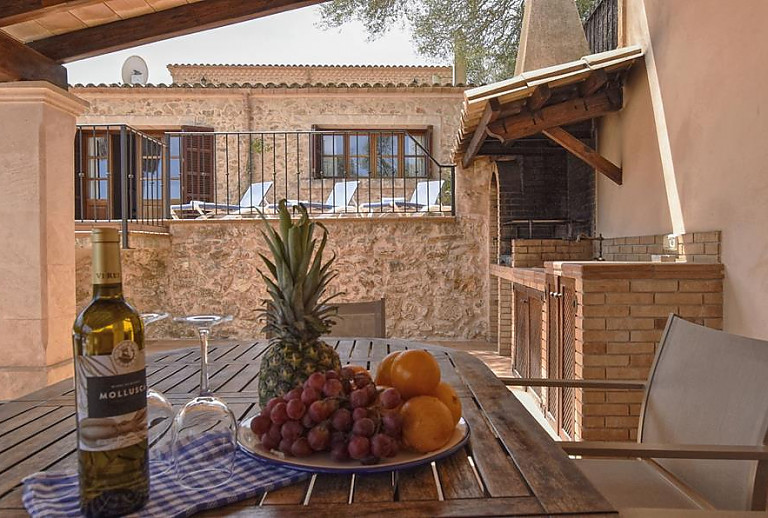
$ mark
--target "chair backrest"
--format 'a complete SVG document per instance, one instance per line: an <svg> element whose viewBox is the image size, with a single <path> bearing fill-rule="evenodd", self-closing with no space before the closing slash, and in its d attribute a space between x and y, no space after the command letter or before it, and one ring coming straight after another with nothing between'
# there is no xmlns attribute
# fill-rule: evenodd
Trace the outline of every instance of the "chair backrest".
<svg viewBox="0 0 768 518"><path fill-rule="evenodd" d="M244 208L249 207L257 208L261 206L267 193L274 183L268 180L267 182L255 183L251 184L244 194L240 201L240 206Z"/></svg>
<svg viewBox="0 0 768 518"><path fill-rule="evenodd" d="M673 315L668 321L651 373L642 412L638 440L649 443L731 445L759 446L765 444L768 430L768 342L738 336L696 325ZM753 461L657 459L659 464L704 496L719 509L736 509L765 508L766 463Z"/></svg>
<svg viewBox="0 0 768 518"><path fill-rule="evenodd" d="M385 306L385 301L383 298L379 300L367 302L341 303L337 304L338 308L339 321L331 328L330 335L336 337L367 337L382 338L386 337Z"/></svg>
<svg viewBox="0 0 768 518"><path fill-rule="evenodd" d="M348 182L337 182L328 197L325 204L329 206L342 207L346 207L350 205L351 201L354 196L360 182L358 181L352 181Z"/></svg>
<svg viewBox="0 0 768 518"><path fill-rule="evenodd" d="M444 183L444 180L435 180L433 181L424 181L418 182L411 199L409 203L418 204L426 207L436 205Z"/></svg>

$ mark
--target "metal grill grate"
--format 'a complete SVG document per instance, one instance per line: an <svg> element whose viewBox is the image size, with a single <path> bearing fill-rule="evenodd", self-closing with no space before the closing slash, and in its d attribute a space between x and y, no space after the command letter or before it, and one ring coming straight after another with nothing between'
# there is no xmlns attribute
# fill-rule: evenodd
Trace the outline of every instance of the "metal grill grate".
<svg viewBox="0 0 768 518"><path fill-rule="evenodd" d="M563 378L568 379L575 379L575 313L576 305L575 292L573 288L563 286L560 291L563 295L563 363L562 368ZM571 388L564 388L562 399L562 428L570 437L574 437L575 425L575 389Z"/></svg>

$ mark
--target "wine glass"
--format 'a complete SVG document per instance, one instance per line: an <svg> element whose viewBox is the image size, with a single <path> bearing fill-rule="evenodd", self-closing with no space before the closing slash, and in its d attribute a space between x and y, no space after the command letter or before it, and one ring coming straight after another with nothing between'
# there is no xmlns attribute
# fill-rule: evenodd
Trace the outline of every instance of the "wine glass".
<svg viewBox="0 0 768 518"><path fill-rule="evenodd" d="M149 440L149 458L151 475L159 475L167 472L173 467L171 452L171 427L175 412L169 400L159 391L149 388L147 392L147 413ZM141 317L145 327L169 317L169 313L163 312L155 313L142 313Z"/></svg>
<svg viewBox="0 0 768 518"><path fill-rule="evenodd" d="M209 387L208 372L208 337L213 326L232 320L232 316L210 315L193 315L184 317L177 317L173 320L194 326L197 330L200 341L200 388L199 395L184 405L175 418L173 426L172 453L176 477L183 486L195 489L204 489L218 486L227 482L232 476L237 445L236 440L237 423L234 414L224 401L214 395Z"/></svg>

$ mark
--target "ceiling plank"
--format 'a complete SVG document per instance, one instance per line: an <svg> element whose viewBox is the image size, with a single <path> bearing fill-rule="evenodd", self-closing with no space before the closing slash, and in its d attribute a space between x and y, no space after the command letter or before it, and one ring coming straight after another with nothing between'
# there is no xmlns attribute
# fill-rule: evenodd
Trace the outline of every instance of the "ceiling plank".
<svg viewBox="0 0 768 518"><path fill-rule="evenodd" d="M9 0L4 2L0 14L0 27L4 27L32 20L46 15L65 11L69 9L103 2L103 0Z"/></svg>
<svg viewBox="0 0 768 518"><path fill-rule="evenodd" d="M578 122L601 116L622 109L622 92L620 87L614 87L585 98L579 98L546 107L536 112L526 110L515 116L504 119L499 119L488 126L488 131L501 139L512 140L536 134L546 129Z"/></svg>
<svg viewBox="0 0 768 518"><path fill-rule="evenodd" d="M494 121L498 116L501 110L499 100L492 97L486 105L483 113L462 160L462 164L464 168L469 167L485 139L486 135L486 131L488 124Z"/></svg>
<svg viewBox="0 0 768 518"><path fill-rule="evenodd" d="M622 184L623 176L622 169L617 166L605 158L596 151L579 139L561 127L554 127L543 131L543 134L552 140L596 170L606 176L618 185Z"/></svg>
<svg viewBox="0 0 768 518"><path fill-rule="evenodd" d="M67 71L65 67L44 56L22 44L13 38L0 31L0 81L39 80L47 81L63 89L67 90Z"/></svg>
<svg viewBox="0 0 768 518"><path fill-rule="evenodd" d="M188 4L150 14L144 15L59 35L32 42L30 46L41 53L60 63L64 63L153 42L252 19L323 2L324 0L205 0L192 4Z"/></svg>

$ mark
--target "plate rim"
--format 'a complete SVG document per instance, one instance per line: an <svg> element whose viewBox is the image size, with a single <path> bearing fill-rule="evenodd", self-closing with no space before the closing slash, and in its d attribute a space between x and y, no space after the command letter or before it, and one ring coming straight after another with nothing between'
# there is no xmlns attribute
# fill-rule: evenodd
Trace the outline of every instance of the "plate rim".
<svg viewBox="0 0 768 518"><path fill-rule="evenodd" d="M470 425L464 417L460 418L458 425L463 423L465 430L463 436L453 445L446 449L433 454L428 452L421 457L393 465L365 465L359 464L335 467L327 467L311 466L288 460L283 460L276 458L263 456L247 448L242 442L240 429L246 427L255 416L249 416L238 423L237 444L240 450L250 457L269 464L294 469L300 471L312 473L341 474L370 473L388 472L408 469L430 463L447 457L455 453L465 446L470 436Z"/></svg>

